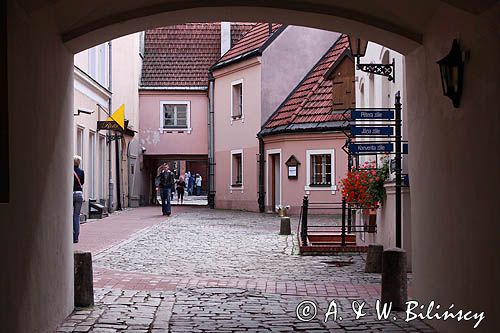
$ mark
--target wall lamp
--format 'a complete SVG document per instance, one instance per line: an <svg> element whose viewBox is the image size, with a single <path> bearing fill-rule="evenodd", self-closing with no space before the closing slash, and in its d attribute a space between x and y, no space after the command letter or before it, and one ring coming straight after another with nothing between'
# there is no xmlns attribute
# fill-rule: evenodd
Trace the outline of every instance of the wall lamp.
<svg viewBox="0 0 500 333"><path fill-rule="evenodd" d="M458 108L460 104L460 98L462 93L464 69L464 62L462 56L462 52L457 39L454 38L450 52L443 58L437 62L440 68L442 88L443 88L443 94L451 99L454 107Z"/></svg>
<svg viewBox="0 0 500 333"><path fill-rule="evenodd" d="M75 116L79 116L81 113L90 115L91 114L95 112L95 111L90 110L86 109L81 108L83 109L77 109L77 114L72 114Z"/></svg>
<svg viewBox="0 0 500 333"><path fill-rule="evenodd" d="M388 80L394 82L395 80L394 76L395 74L395 62L394 57L391 64L364 64L360 63L360 57L366 56L365 55L368 43L368 41L352 36L348 36L349 43L352 55L356 58L356 68L361 71L378 75L387 76Z"/></svg>

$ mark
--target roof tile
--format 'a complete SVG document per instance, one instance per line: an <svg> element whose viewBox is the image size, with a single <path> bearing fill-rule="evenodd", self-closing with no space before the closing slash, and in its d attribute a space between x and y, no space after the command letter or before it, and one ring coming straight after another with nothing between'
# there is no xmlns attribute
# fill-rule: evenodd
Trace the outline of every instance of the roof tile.
<svg viewBox="0 0 500 333"><path fill-rule="evenodd" d="M220 22L218 23L190 23L152 29L145 32L145 46L141 80L141 87L208 87L208 70L220 57ZM231 44L235 45L256 23L231 23Z"/></svg>
<svg viewBox="0 0 500 333"><path fill-rule="evenodd" d="M324 78L326 73L348 47L348 40L346 35L342 35L336 42L320 60L304 79L278 108L265 125L264 127L268 129L295 124L299 124L329 122L342 120L342 114L332 114L333 103L332 99L333 89L332 81Z"/></svg>

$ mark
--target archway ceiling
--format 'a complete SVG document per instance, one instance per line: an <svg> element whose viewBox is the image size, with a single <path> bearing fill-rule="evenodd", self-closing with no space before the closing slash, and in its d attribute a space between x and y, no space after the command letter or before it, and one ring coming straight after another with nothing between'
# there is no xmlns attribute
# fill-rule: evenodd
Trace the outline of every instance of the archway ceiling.
<svg viewBox="0 0 500 333"><path fill-rule="evenodd" d="M276 22L308 26L354 34L390 47L404 54L410 52L421 44L424 32L428 22L440 6L449 5L478 14L494 4L499 0L425 0L413 1L391 0L375 1L369 0L246 0L120 0L17 0L27 12L52 11L63 40L71 51L76 52L107 40L144 29L187 22L205 22L225 20L229 21Z"/></svg>

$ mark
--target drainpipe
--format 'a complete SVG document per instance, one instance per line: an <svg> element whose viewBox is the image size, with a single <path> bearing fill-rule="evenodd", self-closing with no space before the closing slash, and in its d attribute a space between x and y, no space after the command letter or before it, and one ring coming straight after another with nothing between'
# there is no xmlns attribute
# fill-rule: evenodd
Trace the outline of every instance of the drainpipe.
<svg viewBox="0 0 500 333"><path fill-rule="evenodd" d="M258 137L259 143L259 167L258 200L259 210L261 213L265 212L265 203L264 205L265 193L264 179L265 169L265 164L264 141L261 135L259 133Z"/></svg>
<svg viewBox="0 0 500 333"><path fill-rule="evenodd" d="M113 210L113 185L111 157L112 153L112 147L111 143L112 131L108 129L107 133L108 153L108 177L109 181L108 186L108 211L110 214ZM108 43L108 60L109 64L108 69L108 90L112 92L112 81L111 76L112 78L111 63L111 40ZM111 96L108 100L108 111L110 115L112 111L112 99Z"/></svg>
<svg viewBox="0 0 500 333"><path fill-rule="evenodd" d="M208 204L211 209L215 209L215 168L214 145L214 90L215 80L211 72L209 73L208 104L208 152L209 166L208 189Z"/></svg>

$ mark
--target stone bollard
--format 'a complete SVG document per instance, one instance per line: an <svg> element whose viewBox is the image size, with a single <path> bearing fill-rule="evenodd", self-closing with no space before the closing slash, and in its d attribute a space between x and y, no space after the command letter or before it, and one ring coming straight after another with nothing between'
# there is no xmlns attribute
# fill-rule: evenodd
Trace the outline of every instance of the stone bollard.
<svg viewBox="0 0 500 333"><path fill-rule="evenodd" d="M367 257L365 265L365 273L382 273L382 263L383 249L383 245L379 244L371 244L373 245L369 245L368 250Z"/></svg>
<svg viewBox="0 0 500 333"><path fill-rule="evenodd" d="M281 217L280 231L280 235L289 235L291 234L291 230L290 217Z"/></svg>
<svg viewBox="0 0 500 333"><path fill-rule="evenodd" d="M397 248L391 248L383 251L382 270L382 287L381 294L382 303L388 303L392 302L392 309L398 311L404 310L406 308L407 296L407 276L406 257L406 253L403 249Z"/></svg>
<svg viewBox="0 0 500 333"><path fill-rule="evenodd" d="M94 305L93 274L92 265L92 257L90 252L74 251L74 297L75 307L88 307Z"/></svg>

